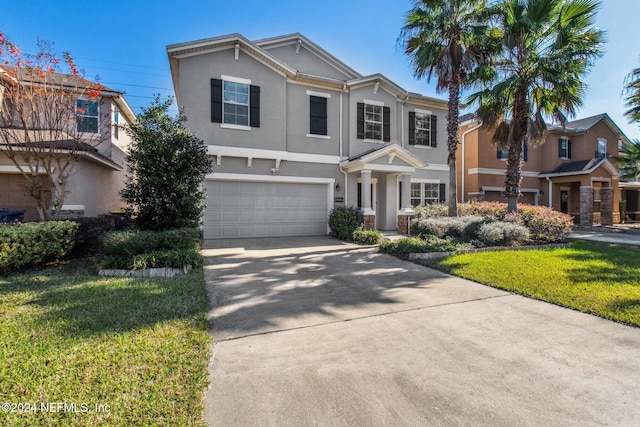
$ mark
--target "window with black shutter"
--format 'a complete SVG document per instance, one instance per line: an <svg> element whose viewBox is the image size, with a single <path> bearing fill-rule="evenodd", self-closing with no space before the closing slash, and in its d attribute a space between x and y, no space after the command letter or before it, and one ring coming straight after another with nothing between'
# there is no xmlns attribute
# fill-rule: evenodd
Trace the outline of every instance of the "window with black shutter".
<svg viewBox="0 0 640 427"><path fill-rule="evenodd" d="M231 125L256 127L260 127L260 87L235 81L229 81L221 79L211 79L211 121L215 123L221 123Z"/></svg>
<svg viewBox="0 0 640 427"><path fill-rule="evenodd" d="M310 98L310 134L317 135L327 135L327 98L315 96L311 95Z"/></svg>
<svg viewBox="0 0 640 427"><path fill-rule="evenodd" d="M416 112L409 112L409 144L430 147L436 147L437 145L436 138L437 116L424 112L414 111Z"/></svg>

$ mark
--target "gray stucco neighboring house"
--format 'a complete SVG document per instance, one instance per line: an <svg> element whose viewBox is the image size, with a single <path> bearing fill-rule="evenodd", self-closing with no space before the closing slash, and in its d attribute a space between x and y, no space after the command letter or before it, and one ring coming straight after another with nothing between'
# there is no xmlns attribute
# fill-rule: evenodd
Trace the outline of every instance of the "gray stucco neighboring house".
<svg viewBox="0 0 640 427"><path fill-rule="evenodd" d="M407 217L413 213L412 206L438 201L446 202L448 175L446 137L446 101L408 92L381 74L363 76L302 35L298 33L253 41L237 34L171 45L167 49L177 101L188 118L188 125L207 145L215 170L206 178L207 204L204 220L205 238L313 235L327 235L327 218L331 209L340 206L357 206L363 209L367 228L406 231Z"/></svg>

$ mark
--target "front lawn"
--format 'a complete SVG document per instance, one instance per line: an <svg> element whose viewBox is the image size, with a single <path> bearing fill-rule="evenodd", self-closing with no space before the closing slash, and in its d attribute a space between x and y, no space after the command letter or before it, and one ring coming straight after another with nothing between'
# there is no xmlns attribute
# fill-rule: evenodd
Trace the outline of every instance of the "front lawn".
<svg viewBox="0 0 640 427"><path fill-rule="evenodd" d="M598 244L574 240L569 248L538 250L490 252L456 255L439 260L421 261L422 264L474 281L513 292L635 326L640 326L640 248L611 244Z"/></svg>
<svg viewBox="0 0 640 427"><path fill-rule="evenodd" d="M210 352L206 318L207 300L202 270L174 279L103 278L97 276L95 268L88 260L75 260L66 265L53 266L0 279L0 425L35 426L63 425L68 426L119 425L202 425L202 396L207 383L207 366Z"/></svg>

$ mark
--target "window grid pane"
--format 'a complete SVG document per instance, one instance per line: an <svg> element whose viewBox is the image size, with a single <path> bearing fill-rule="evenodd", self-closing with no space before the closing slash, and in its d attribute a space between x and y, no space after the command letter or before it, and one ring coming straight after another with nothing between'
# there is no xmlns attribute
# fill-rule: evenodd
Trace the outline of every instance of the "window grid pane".
<svg viewBox="0 0 640 427"><path fill-rule="evenodd" d="M382 140L382 108L381 106L365 104L365 139Z"/></svg>
<svg viewBox="0 0 640 427"><path fill-rule="evenodd" d="M98 133L99 123L99 106L98 102L84 99L76 99L76 114L77 130L78 132L93 133Z"/></svg>
<svg viewBox="0 0 640 427"><path fill-rule="evenodd" d="M223 84L224 123L247 126L249 125L249 85L239 83L224 81Z"/></svg>
<svg viewBox="0 0 640 427"><path fill-rule="evenodd" d="M431 116L427 114L417 113L415 115L415 130L416 134L415 137L417 145L422 145L431 146Z"/></svg>

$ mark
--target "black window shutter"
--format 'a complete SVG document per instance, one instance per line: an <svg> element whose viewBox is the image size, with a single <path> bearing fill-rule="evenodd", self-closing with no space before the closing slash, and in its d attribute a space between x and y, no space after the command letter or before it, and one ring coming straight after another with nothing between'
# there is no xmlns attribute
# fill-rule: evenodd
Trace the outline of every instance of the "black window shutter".
<svg viewBox="0 0 640 427"><path fill-rule="evenodd" d="M558 157L562 158L563 157L562 154L562 138L559 138L558 141Z"/></svg>
<svg viewBox="0 0 640 427"><path fill-rule="evenodd" d="M364 139L365 135L364 126L364 103L357 103L357 139Z"/></svg>
<svg viewBox="0 0 640 427"><path fill-rule="evenodd" d="M222 123L222 80L218 79L211 79L211 122Z"/></svg>
<svg viewBox="0 0 640 427"><path fill-rule="evenodd" d="M383 141L385 142L389 142L390 140L390 108L388 107L383 107Z"/></svg>
<svg viewBox="0 0 640 427"><path fill-rule="evenodd" d="M322 97L310 96L310 134L319 135L327 135L327 98Z"/></svg>
<svg viewBox="0 0 640 427"><path fill-rule="evenodd" d="M444 203L446 200L446 184L442 183L440 183L439 186L439 202Z"/></svg>
<svg viewBox="0 0 640 427"><path fill-rule="evenodd" d="M523 160L525 163L528 159L528 143L525 139L525 141L523 141Z"/></svg>
<svg viewBox="0 0 640 427"><path fill-rule="evenodd" d="M260 127L260 87L252 85L250 87L250 126L258 128Z"/></svg>
<svg viewBox="0 0 640 427"><path fill-rule="evenodd" d="M415 132L416 134L415 127L415 112L409 112L409 131L408 135L409 137L408 139L409 145L415 145L416 142L415 137Z"/></svg>
<svg viewBox="0 0 640 427"><path fill-rule="evenodd" d="M572 146L572 141L570 140L568 140L567 145L567 156L570 160L572 156L571 144Z"/></svg>
<svg viewBox="0 0 640 427"><path fill-rule="evenodd" d="M437 145L437 116L435 115L431 115L431 127L430 125L431 131L430 129L431 137L431 147L436 147Z"/></svg>

